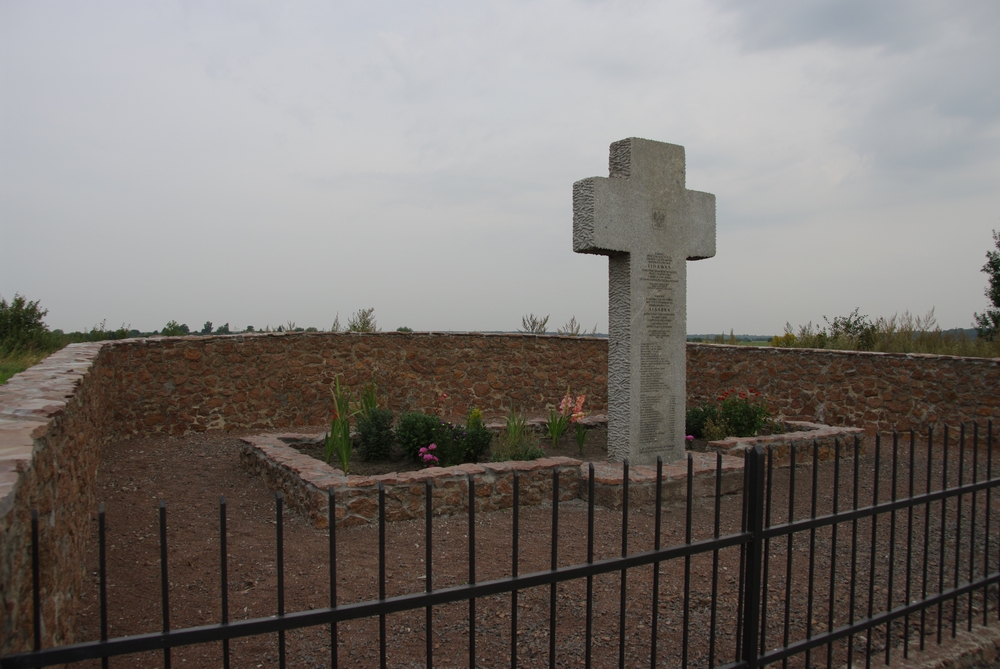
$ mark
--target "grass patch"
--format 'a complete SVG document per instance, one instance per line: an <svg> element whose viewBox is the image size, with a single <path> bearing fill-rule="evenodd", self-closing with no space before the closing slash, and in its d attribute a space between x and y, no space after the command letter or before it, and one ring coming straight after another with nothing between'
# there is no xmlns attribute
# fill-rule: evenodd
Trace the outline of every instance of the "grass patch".
<svg viewBox="0 0 1000 669"><path fill-rule="evenodd" d="M7 354L0 354L0 385L5 384L9 378L37 364L49 355L49 352L18 352Z"/></svg>

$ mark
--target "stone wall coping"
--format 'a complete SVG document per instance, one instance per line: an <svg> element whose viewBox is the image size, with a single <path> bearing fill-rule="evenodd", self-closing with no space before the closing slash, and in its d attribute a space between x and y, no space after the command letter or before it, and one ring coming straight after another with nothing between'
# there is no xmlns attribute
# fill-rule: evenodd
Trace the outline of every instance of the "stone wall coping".
<svg viewBox="0 0 1000 669"><path fill-rule="evenodd" d="M865 435L864 428L833 426L806 421L785 420L785 424L799 429L781 434L756 436L757 437L732 437L708 442L708 447L727 451L731 451L747 449L759 444L766 446L773 443L808 442L815 440L833 438L846 438L856 436L861 437Z"/></svg>

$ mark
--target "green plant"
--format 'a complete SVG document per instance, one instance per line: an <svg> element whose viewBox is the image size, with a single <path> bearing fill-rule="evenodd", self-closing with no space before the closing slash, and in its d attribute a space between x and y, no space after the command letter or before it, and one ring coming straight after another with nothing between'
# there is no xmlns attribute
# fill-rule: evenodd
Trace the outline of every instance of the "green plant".
<svg viewBox="0 0 1000 669"><path fill-rule="evenodd" d="M160 333L164 336L181 336L189 334L190 330L186 324L179 324L174 320L170 320L164 327Z"/></svg>
<svg viewBox="0 0 1000 669"><path fill-rule="evenodd" d="M531 460L544 456L544 452L539 446L536 438L530 433L525 416L512 408L508 413L505 431L494 440L492 454L492 461Z"/></svg>
<svg viewBox="0 0 1000 669"><path fill-rule="evenodd" d="M406 333L412 333L413 329L409 327L405 326L401 326L397 328L397 332Z"/></svg>
<svg viewBox="0 0 1000 669"><path fill-rule="evenodd" d="M418 460L420 448L425 447L434 441L435 431L441 421L436 417L420 412L406 412L399 415L396 428L396 437L406 455L414 460Z"/></svg>
<svg viewBox="0 0 1000 669"><path fill-rule="evenodd" d="M335 319L332 325L329 332L338 333L342 331L342 327L339 320L339 312L336 313Z"/></svg>
<svg viewBox="0 0 1000 669"><path fill-rule="evenodd" d="M980 271L987 273L989 286L984 293L990 301L992 308L987 308L983 314L974 313L974 324L979 337L987 341L996 341L1000 332L1000 236L995 229L992 234L997 251L987 251L987 261Z"/></svg>
<svg viewBox="0 0 1000 669"><path fill-rule="evenodd" d="M351 414L352 394L347 386L341 387L339 375L336 375L331 392L334 405L334 412L331 424L331 429L325 440L326 461L330 463L334 455L336 455L344 473L349 473L349 464L353 447L350 434L350 418Z"/></svg>
<svg viewBox="0 0 1000 669"><path fill-rule="evenodd" d="M548 437L552 439L552 445L553 449L557 447L558 441L569 425L572 411L572 400L569 387L567 387L567 393L561 401L558 408L549 405L549 416L546 422L546 429Z"/></svg>
<svg viewBox="0 0 1000 669"><path fill-rule="evenodd" d="M703 404L686 410L686 422L685 431L687 435L691 435L698 439L707 438L705 434L706 425L710 420L714 423L718 421L718 410L716 406L708 404Z"/></svg>
<svg viewBox="0 0 1000 669"><path fill-rule="evenodd" d="M470 462L477 462L489 451L493 438L493 433L485 427L481 411L473 406L467 417L465 433L466 457Z"/></svg>
<svg viewBox="0 0 1000 669"><path fill-rule="evenodd" d="M48 329L43 320L48 311L39 307L39 301L28 301L23 296L16 294L9 305L4 298L0 298L0 351L7 352L23 351L50 348Z"/></svg>
<svg viewBox="0 0 1000 669"><path fill-rule="evenodd" d="M358 450L360 456L363 460L370 461L386 460L390 456L394 440L394 436L392 427L394 415L391 410L372 407L367 414L360 414L357 419Z"/></svg>
<svg viewBox="0 0 1000 669"><path fill-rule="evenodd" d="M712 441L732 436L741 437L755 436L768 426L773 434L777 423L772 420L760 393L753 388L743 391L729 389L717 398L718 405L705 404L687 409L685 430L687 435Z"/></svg>
<svg viewBox="0 0 1000 669"><path fill-rule="evenodd" d="M523 316L522 317L522 329L518 332L534 334L545 334L549 315L547 315L543 318L536 318L533 313Z"/></svg>
<svg viewBox="0 0 1000 669"><path fill-rule="evenodd" d="M373 371L371 379L364 387L359 396L357 412L364 417L368 417L377 407L377 386L375 380L375 374Z"/></svg>
<svg viewBox="0 0 1000 669"><path fill-rule="evenodd" d="M379 330L373 316L374 308L360 309L348 319L347 331L352 332L378 332Z"/></svg>

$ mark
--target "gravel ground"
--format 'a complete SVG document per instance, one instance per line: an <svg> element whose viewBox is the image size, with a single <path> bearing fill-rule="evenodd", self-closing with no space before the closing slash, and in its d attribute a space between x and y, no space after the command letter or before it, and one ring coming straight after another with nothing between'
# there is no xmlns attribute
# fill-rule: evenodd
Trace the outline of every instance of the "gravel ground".
<svg viewBox="0 0 1000 669"><path fill-rule="evenodd" d="M167 500L171 623L174 629L220 621L218 501L225 494L228 510L229 607L231 620L274 615L277 602L274 495L239 465L237 434L208 433L183 437L142 437L106 445L97 486L107 509L109 632L114 637L160 630L158 499ZM768 649L781 646L786 624L791 642L826 629L831 610L835 627L848 622L852 597L856 619L867 613L872 529L869 520L858 521L855 578L851 579L853 527L849 521L839 524L835 547L831 528L797 534L790 553L787 538L774 539L769 547L765 645ZM690 594L686 603L684 559L660 565L658 666L681 666L687 615L689 665L709 667L712 601L716 603L715 665L734 660L739 557L737 548L719 553L718 593L713 601L712 553L693 557L690 566ZM885 610L891 572L893 606L903 602L909 572L912 599L922 586L925 509L918 506L911 518L905 509L896 514L894 549L890 549L891 520L888 515L879 518L875 540L873 611ZM284 516L285 609L289 612L329 605L328 536L289 511ZM967 496L961 514L952 499L941 526L940 502L933 504L928 525L928 592L936 592L941 564L946 588L954 583L954 538L963 536L958 561L961 579L968 575L972 503ZM377 527L338 529L338 587L340 604L377 598ZM423 520L387 524L387 595L423 591ZM836 489L841 510L851 505L853 460L843 460L837 487L833 463L796 468L794 518L830 513ZM649 666L652 566L628 571L626 593L625 666ZM549 588L521 591L518 602L518 655L520 667L548 666ZM510 666L510 595L477 600L476 631L477 667ZM618 666L620 577L617 573L594 578L593 666ZM583 666L586 582L562 583L557 590L557 666ZM433 554L435 588L467 582L468 519L455 517L434 520ZM476 522L476 576L479 582L511 574L511 512L479 515ZM435 607L432 628L435 667L468 666L468 604ZM388 666L424 666L425 628L423 610L387 616ZM522 508L520 523L520 572L549 569L551 506ZM378 619L341 623L338 648L341 666L375 667L379 664ZM559 504L559 566L586 561L587 507L582 501ZM287 633L289 667L330 666L330 628L315 628ZM234 667L278 666L277 634L231 641ZM88 567L93 575L83 601L78 641L99 637L96 522ZM622 544L620 512L596 509L595 558L619 556ZM653 546L653 509L633 509L629 515L628 549L633 553ZM221 644L174 649L174 667L221 667ZM774 471L770 511L774 525L788 520L789 470ZM712 537L716 514L714 498L696 499L692 509L693 540ZM858 460L860 505L871 504L875 479L873 449ZM684 542L684 508L670 508L663 515L663 546ZM741 497L723 496L719 511L721 535L739 531ZM986 493L977 494L975 575L981 574ZM1000 494L991 495L990 569L996 572ZM891 497L891 446L882 445L879 498ZM927 481L926 446L918 445L913 467L914 491L921 494ZM162 666L162 653L111 659L111 666ZM910 475L908 446L899 453L898 495L905 496ZM847 659L847 641L833 645L829 663L840 667ZM959 460L954 445L949 462L949 482L957 482ZM883 627L872 635L872 651L885 651ZM828 665L826 647L812 653L809 664ZM902 646L902 622L890 631L893 647ZM942 607L945 633L950 632L952 606ZM869 640L864 636L853 639L855 651L864 653ZM942 480L939 457L931 473L936 489ZM971 447L965 454L963 477L971 478ZM986 475L985 451L978 454L978 478ZM972 598L973 615L981 616L981 592ZM936 631L937 610L931 610L925 624ZM786 574L791 573L791 587L786 617ZM967 616L968 602L963 597L957 619ZM791 658L791 666L806 666L802 655ZM907 531L912 527L913 547L907 552ZM942 562L940 537L947 539Z"/></svg>

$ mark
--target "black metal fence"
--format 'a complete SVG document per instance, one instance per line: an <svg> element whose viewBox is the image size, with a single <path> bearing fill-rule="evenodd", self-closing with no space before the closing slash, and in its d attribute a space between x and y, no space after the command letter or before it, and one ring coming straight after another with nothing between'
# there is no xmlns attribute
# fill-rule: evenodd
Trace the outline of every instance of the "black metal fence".
<svg viewBox="0 0 1000 669"><path fill-rule="evenodd" d="M662 547L662 482L656 485L652 548L630 554L628 462L623 477L620 558L594 559L594 468L589 476L587 558L583 563L559 567L559 475L553 470L550 570L522 574L519 570L519 477L514 473L510 576L477 582L475 504L468 504L467 583L434 589L432 483L425 484L425 591L386 597L385 491L379 487L378 562L378 599L338 605L337 538L332 491L329 539L329 607L286 613L282 495L276 494L276 544L277 596L275 617L234 620L229 617L225 498L219 504L221 619L217 624L171 630L167 549L167 510L162 500L159 509L162 632L108 639L104 505L99 511L99 587L101 640L67 646L41 649L38 519L33 513L34 625L35 650L0 658L0 668L38 667L99 658L162 650L164 667L171 665L171 649L194 644L222 644L222 666L230 666L230 639L277 634L279 667L286 666L286 631L308 627L329 626L331 666L338 664L338 623L377 617L380 665L387 666L387 615L425 610L425 666L433 666L432 619L434 607L468 601L468 664L477 667L477 600L496 595L510 596L510 667L519 665L519 593L548 587L548 665L567 660L590 667L594 659L594 580L605 575L618 576L617 666L639 655L652 667L663 666L668 652L685 667L828 666L866 666L941 640L944 636L1000 616L996 592L1000 574L1000 512L993 467L993 422L988 423L984 440L977 425L961 425L957 435L945 428L940 435L892 434L891 445L876 437L873 453L862 457L859 441L836 445L831 462L822 463L817 445L804 444L806 462L779 469L770 453L758 448L746 453L740 531L721 534L722 471L720 455L714 484L712 532L692 527L694 485L689 458L683 543ZM583 657L560 656L558 589L583 580L586 585ZM627 614L630 571L651 570L648 612ZM666 634L661 591L667 577L680 594L680 637ZM734 588L720 581L720 555L726 552L740 565ZM627 633L627 618L642 617L643 635ZM470 474L468 499L475 499L475 482ZM701 573L700 585L692 585L692 572ZM694 540L695 528L709 536Z"/></svg>

